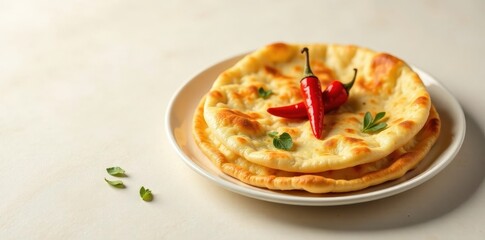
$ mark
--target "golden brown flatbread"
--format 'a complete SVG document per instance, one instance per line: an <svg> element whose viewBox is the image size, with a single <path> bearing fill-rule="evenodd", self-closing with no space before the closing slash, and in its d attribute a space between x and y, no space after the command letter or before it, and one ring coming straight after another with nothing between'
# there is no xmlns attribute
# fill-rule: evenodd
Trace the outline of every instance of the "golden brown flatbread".
<svg viewBox="0 0 485 240"><path fill-rule="evenodd" d="M403 61L389 54L375 52L365 48L343 45L311 44L306 45L277 43L262 48L246 56L234 66L220 74L207 95L204 107L204 117L195 121L205 121L213 142L218 141L230 151L256 166L288 172L319 173L371 163L384 158L409 143L425 124L431 108L431 99L419 76ZM304 46L310 49L310 60L313 71L321 80L323 90L331 80L350 81L354 68L358 68L358 76L350 94L349 100L335 112L325 115L324 138L321 140L314 138L308 120L290 120L270 115L266 111L269 107L289 105L301 101L299 82L303 76L304 56L299 52ZM363 115L368 111L374 115L378 112L386 111L387 128L377 133L368 134L361 131ZM294 147L289 151L274 148L268 132L288 132L293 137ZM294 188L302 184L306 186L320 178L315 175L304 175L276 184L279 189ZM235 165L233 170L228 169L228 165L222 169L241 179L247 179L240 174L247 174ZM257 96L260 86L273 92L266 100ZM260 180L244 180L254 184L271 186L266 175ZM216 154L206 149L205 153Z"/></svg>
<svg viewBox="0 0 485 240"><path fill-rule="evenodd" d="M223 172L245 183L259 187L277 190L304 190L313 193L346 192L359 190L391 180L399 178L412 169L422 160L434 144L440 133L441 122L439 116L434 107L430 108L430 114L423 128L411 140L401 147L395 149L392 153L385 157L375 161L338 170L332 170L314 173L290 172L269 168L246 160L228 148L217 139L213 131L208 127L204 118L204 100L202 100L194 116L194 123L193 128L195 141L206 156Z"/></svg>

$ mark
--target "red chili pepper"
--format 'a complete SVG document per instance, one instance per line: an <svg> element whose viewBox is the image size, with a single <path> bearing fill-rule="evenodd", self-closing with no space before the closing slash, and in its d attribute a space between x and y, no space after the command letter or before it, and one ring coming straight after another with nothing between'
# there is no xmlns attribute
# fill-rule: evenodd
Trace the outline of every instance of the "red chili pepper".
<svg viewBox="0 0 485 240"><path fill-rule="evenodd" d="M300 53L306 53L306 63L304 71L305 75L300 82L300 86L304 101L309 121L312 128L313 133L317 139L321 139L323 133L324 121L324 104L322 94L321 85L319 79L312 73L309 62L310 62L308 48L304 47Z"/></svg>
<svg viewBox="0 0 485 240"><path fill-rule="evenodd" d="M267 112L275 116L287 118L297 119L298 118L307 118L307 113L306 108L304 102L298 102L300 103L284 106L276 107L272 107L267 109ZM325 111L327 110L326 108Z"/></svg>
<svg viewBox="0 0 485 240"><path fill-rule="evenodd" d="M324 112L327 113L336 109L342 105L348 100L349 92L353 85L355 81L357 73L357 69L354 69L354 76L351 82L345 84L338 81L332 81L328 87L323 91L322 95L324 103ZM287 118L306 118L307 114L304 102L299 103L285 106L269 108L268 107L267 112L275 116Z"/></svg>
<svg viewBox="0 0 485 240"><path fill-rule="evenodd" d="M328 87L326 89L323 94L325 95L324 99L328 105L324 105L327 107L332 110L336 109L342 105L347 101L349 96L349 92L353 85L355 81L357 73L357 69L354 68L354 75L352 80L348 83L342 83L339 81L332 81Z"/></svg>

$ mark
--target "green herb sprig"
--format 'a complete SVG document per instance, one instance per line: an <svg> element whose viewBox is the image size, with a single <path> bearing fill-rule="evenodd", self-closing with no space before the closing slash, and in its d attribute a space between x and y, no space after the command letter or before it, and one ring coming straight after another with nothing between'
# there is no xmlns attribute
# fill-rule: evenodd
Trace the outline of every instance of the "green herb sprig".
<svg viewBox="0 0 485 240"><path fill-rule="evenodd" d="M147 189L149 188L146 189L142 186L140 189L140 197L145 201L151 201L153 200L153 196L151 190Z"/></svg>
<svg viewBox="0 0 485 240"><path fill-rule="evenodd" d="M280 135L279 136L277 132L271 132L267 135L273 138L273 145L278 149L287 150L287 151L291 149L293 145L293 141L292 140L291 135L285 132Z"/></svg>
<svg viewBox="0 0 485 240"><path fill-rule="evenodd" d="M117 188L125 188L125 186L122 181L118 180L109 180L105 178L103 179L110 185Z"/></svg>
<svg viewBox="0 0 485 240"><path fill-rule="evenodd" d="M119 167L109 167L111 168L106 168L106 171L111 175L117 177L127 177L125 170ZM139 193L141 198L145 201L151 201L153 200L153 196L151 190L147 189L146 189L142 186L140 189ZM121 180L109 180L105 178L103 179L110 185L117 188L127 188Z"/></svg>
<svg viewBox="0 0 485 240"><path fill-rule="evenodd" d="M272 90L266 90L262 87L261 86L258 90L258 96L264 99L270 98L268 97L272 94Z"/></svg>
<svg viewBox="0 0 485 240"><path fill-rule="evenodd" d="M126 177L125 170L124 170L120 167L109 167L111 168L106 168L107 173L113 176L120 177Z"/></svg>
<svg viewBox="0 0 485 240"><path fill-rule="evenodd" d="M383 122L378 122L382 119L383 119L386 113L384 112L380 112L376 114L374 118L372 116L370 112L366 112L364 116L362 132L367 133L373 133L381 131L387 127L387 123Z"/></svg>

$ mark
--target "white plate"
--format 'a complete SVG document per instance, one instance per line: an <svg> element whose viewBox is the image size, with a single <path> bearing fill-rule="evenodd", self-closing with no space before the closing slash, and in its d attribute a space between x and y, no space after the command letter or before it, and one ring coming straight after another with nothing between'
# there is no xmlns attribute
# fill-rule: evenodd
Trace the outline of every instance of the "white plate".
<svg viewBox="0 0 485 240"><path fill-rule="evenodd" d="M347 193L312 194L301 191L275 191L254 187L243 183L220 172L204 154L199 150L192 137L192 120L195 109L200 100L209 89L216 78L221 72L235 64L243 56L240 55L218 63L195 76L180 89L173 97L167 110L166 119L166 126L169 138L178 153L188 166L200 174L227 189L246 196L266 201L296 205L311 205L316 206L349 204L374 200L397 194L417 186L433 177L447 166L455 157L464 139L465 131L465 119L463 111L456 99L435 79L428 74L418 69L414 68L425 84L431 95L433 103L439 112L442 122L442 131L435 145L426 157L417 167L399 179L358 191Z"/></svg>

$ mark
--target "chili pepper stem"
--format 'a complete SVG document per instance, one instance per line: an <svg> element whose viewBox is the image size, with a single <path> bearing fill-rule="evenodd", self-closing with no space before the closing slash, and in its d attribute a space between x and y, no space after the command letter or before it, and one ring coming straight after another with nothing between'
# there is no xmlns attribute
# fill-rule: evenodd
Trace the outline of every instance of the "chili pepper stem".
<svg viewBox="0 0 485 240"><path fill-rule="evenodd" d="M312 71L310 67L309 52L308 48L306 47L304 47L301 51L301 53L305 53L306 55L306 63L304 71L304 78L306 77L315 76Z"/></svg>
<svg viewBox="0 0 485 240"><path fill-rule="evenodd" d="M352 69L354 70L354 74L353 78L350 82L346 83L344 83L342 84L348 95L349 93L349 92L355 82L357 74L357 70L356 68Z"/></svg>

